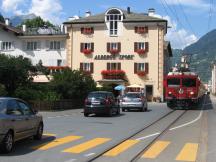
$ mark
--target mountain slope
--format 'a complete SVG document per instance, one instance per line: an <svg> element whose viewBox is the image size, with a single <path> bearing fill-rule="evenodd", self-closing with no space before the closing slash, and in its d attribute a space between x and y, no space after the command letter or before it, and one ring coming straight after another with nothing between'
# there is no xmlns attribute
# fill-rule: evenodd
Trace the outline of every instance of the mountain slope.
<svg viewBox="0 0 216 162"><path fill-rule="evenodd" d="M13 26L17 26L21 24L23 21L33 19L37 17L35 14L30 14L26 15L22 15L16 16L11 17L11 22Z"/></svg>
<svg viewBox="0 0 216 162"><path fill-rule="evenodd" d="M182 52L188 55L191 55L191 69L199 74L200 78L205 82L207 82L211 77L211 68L210 66L213 60L214 61L216 58L216 29L211 31L202 37L195 43L187 47Z"/></svg>

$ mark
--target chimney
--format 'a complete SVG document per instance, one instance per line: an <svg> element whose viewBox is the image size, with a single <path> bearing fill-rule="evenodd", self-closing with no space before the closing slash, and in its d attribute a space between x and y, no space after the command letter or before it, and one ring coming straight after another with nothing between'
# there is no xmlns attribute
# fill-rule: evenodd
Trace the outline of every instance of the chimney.
<svg viewBox="0 0 216 162"><path fill-rule="evenodd" d="M65 34L68 33L68 29L66 25L64 27L64 32Z"/></svg>
<svg viewBox="0 0 216 162"><path fill-rule="evenodd" d="M27 28L25 24L23 24L22 27L22 31L25 32L26 32Z"/></svg>
<svg viewBox="0 0 216 162"><path fill-rule="evenodd" d="M153 8L149 8L148 11L148 16L154 16L155 12L155 9Z"/></svg>
<svg viewBox="0 0 216 162"><path fill-rule="evenodd" d="M130 14L131 12L130 7L127 7L127 13Z"/></svg>
<svg viewBox="0 0 216 162"><path fill-rule="evenodd" d="M86 11L85 13L85 17L87 17L91 16L91 11Z"/></svg>
<svg viewBox="0 0 216 162"><path fill-rule="evenodd" d="M5 18L5 24L8 26L10 26L10 19L9 18Z"/></svg>
<svg viewBox="0 0 216 162"><path fill-rule="evenodd" d="M64 33L65 29L64 31L64 25L62 23L60 27L61 29L61 33Z"/></svg>

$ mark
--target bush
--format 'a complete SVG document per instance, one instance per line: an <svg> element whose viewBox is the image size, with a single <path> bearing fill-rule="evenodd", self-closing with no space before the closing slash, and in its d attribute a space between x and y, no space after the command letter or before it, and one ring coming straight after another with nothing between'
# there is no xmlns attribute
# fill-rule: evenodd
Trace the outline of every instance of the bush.
<svg viewBox="0 0 216 162"><path fill-rule="evenodd" d="M7 96L7 92L4 85L0 84L0 96Z"/></svg>

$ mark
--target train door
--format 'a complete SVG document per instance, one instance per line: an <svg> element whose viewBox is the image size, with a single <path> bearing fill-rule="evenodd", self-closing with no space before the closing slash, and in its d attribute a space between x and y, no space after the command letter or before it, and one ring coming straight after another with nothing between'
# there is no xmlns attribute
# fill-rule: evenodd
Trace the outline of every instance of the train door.
<svg viewBox="0 0 216 162"><path fill-rule="evenodd" d="M147 85L145 86L146 92L146 96L148 101L152 101L153 97L153 85Z"/></svg>

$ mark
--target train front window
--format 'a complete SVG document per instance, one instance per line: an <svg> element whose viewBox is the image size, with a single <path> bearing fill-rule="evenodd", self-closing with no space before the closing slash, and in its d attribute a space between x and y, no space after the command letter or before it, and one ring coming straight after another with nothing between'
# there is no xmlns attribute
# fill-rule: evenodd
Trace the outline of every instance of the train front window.
<svg viewBox="0 0 216 162"><path fill-rule="evenodd" d="M176 78L171 78L173 79L168 79L167 82L168 86L171 87L176 87L180 86L180 79Z"/></svg>
<svg viewBox="0 0 216 162"><path fill-rule="evenodd" d="M187 78L183 78L185 79L182 79L182 86L185 87L196 87L196 79Z"/></svg>

